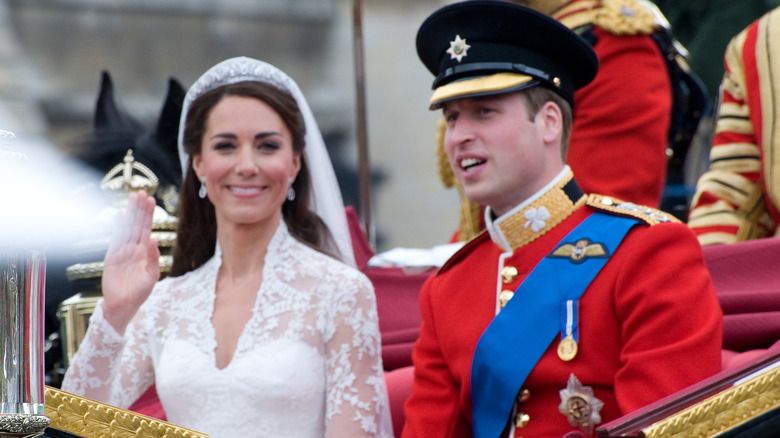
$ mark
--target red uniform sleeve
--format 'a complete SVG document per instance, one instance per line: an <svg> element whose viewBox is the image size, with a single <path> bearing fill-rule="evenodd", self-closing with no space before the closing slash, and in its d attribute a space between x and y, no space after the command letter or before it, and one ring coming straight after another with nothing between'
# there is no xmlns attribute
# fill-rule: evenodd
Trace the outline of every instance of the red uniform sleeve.
<svg viewBox="0 0 780 438"><path fill-rule="evenodd" d="M665 61L659 48L649 35L619 36L594 28L594 34L598 40L594 46L600 62L599 71L594 81L575 93L574 121L567 160L585 193L600 193L638 204L659 207L666 176L666 148L672 108L672 89Z"/></svg>
<svg viewBox="0 0 780 438"><path fill-rule="evenodd" d="M415 369L412 392L404 407L405 422L401 438L444 438L471 437L470 421L461 409L459 386L449 369L438 343L429 296L435 276L427 280L420 291L420 305L422 320L419 337L415 344L412 357Z"/></svg>
<svg viewBox="0 0 780 438"><path fill-rule="evenodd" d="M694 234L682 224L662 224L651 227L626 246L621 246L616 253L622 265L615 289L615 312L621 328L620 367L615 377L615 393L621 412L627 413L719 372L722 336L722 314L713 285Z"/></svg>

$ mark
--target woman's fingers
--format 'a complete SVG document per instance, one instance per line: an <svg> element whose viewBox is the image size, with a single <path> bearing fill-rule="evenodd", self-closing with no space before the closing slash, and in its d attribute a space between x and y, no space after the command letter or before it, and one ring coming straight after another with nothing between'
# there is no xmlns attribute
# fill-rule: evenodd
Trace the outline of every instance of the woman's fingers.
<svg viewBox="0 0 780 438"><path fill-rule="evenodd" d="M153 216L155 205L154 197L149 196L144 192L136 192L129 195L128 202L125 210L117 213L117 217L111 239L109 245L109 251L115 251L127 244L139 244L149 239L153 225Z"/></svg>
<svg viewBox="0 0 780 438"><path fill-rule="evenodd" d="M139 243L142 233L142 229L144 210L140 198L142 193L137 193L133 205L127 205L129 210L132 206L131 215L132 224L129 224L129 228L128 243Z"/></svg>
<svg viewBox="0 0 780 438"><path fill-rule="evenodd" d="M127 207L123 210L117 210L115 214L114 223L108 249L109 252L114 252L123 246L127 239L129 222L129 217L132 213L132 206L134 202L134 197L136 196L134 193L129 196Z"/></svg>
<svg viewBox="0 0 780 438"><path fill-rule="evenodd" d="M149 196L145 199L145 213L143 227L143 235L144 239L148 239L151 233L153 226L153 219L154 211L156 203L153 197Z"/></svg>

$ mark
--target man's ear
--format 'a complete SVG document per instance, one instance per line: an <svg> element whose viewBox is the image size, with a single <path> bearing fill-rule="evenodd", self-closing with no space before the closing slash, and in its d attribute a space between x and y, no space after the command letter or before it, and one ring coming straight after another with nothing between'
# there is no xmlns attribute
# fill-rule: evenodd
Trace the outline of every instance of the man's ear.
<svg viewBox="0 0 780 438"><path fill-rule="evenodd" d="M558 105L551 101L547 101L539 110L538 115L542 117L543 125L542 137L545 143L560 142L563 129L563 118L561 109Z"/></svg>

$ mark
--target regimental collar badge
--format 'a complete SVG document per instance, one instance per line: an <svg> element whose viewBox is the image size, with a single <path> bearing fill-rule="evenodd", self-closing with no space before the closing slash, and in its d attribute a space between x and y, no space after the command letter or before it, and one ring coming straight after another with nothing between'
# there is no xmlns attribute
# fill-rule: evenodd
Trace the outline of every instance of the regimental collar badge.
<svg viewBox="0 0 780 438"><path fill-rule="evenodd" d="M566 416L571 426L580 428L588 435L592 434L594 427L601 422L600 411L603 407L603 402L596 398L591 387L582 385L578 378L573 374L571 374L566 388L560 391L561 404L559 406L559 412Z"/></svg>
<svg viewBox="0 0 780 438"><path fill-rule="evenodd" d="M575 243L563 243L553 250L549 257L556 258L568 258L573 264L579 264L590 258L603 258L610 257L607 248L601 243L594 243L588 238L578 239Z"/></svg>
<svg viewBox="0 0 780 438"><path fill-rule="evenodd" d="M450 42L450 46L446 53L450 53L451 59L455 59L459 62L461 62L463 57L467 56L467 51L471 46L466 43L466 40L461 38L460 35L456 35L456 39Z"/></svg>
<svg viewBox="0 0 780 438"><path fill-rule="evenodd" d="M546 226L546 222L551 216L548 209L543 205L538 208L530 208L524 212L524 218L528 221L524 224L524 228L528 228L530 226L533 232L537 233L543 230Z"/></svg>

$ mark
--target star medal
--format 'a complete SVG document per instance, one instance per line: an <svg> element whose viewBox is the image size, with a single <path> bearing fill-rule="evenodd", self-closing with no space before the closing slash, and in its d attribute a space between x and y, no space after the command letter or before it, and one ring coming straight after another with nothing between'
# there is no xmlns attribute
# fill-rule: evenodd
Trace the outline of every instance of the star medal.
<svg viewBox="0 0 780 438"><path fill-rule="evenodd" d="M578 346L577 339L578 335L577 324L577 302L572 300L567 300L562 307L562 327L561 329L562 337L557 348L557 352L560 359L567 362L575 358L578 351Z"/></svg>
<svg viewBox="0 0 780 438"><path fill-rule="evenodd" d="M471 46L466 43L466 40L461 38L460 35L456 35L456 39L450 42L450 46L446 53L450 53L451 59L455 59L459 62L461 62L463 57L467 56L467 51Z"/></svg>
<svg viewBox="0 0 780 438"><path fill-rule="evenodd" d="M588 434L592 433L595 426L601 422L600 411L603 407L603 402L596 398L591 387L582 385L575 375L571 374L567 384L567 387L559 392L561 400L559 407L559 412L567 417L568 421L571 426L579 428Z"/></svg>

